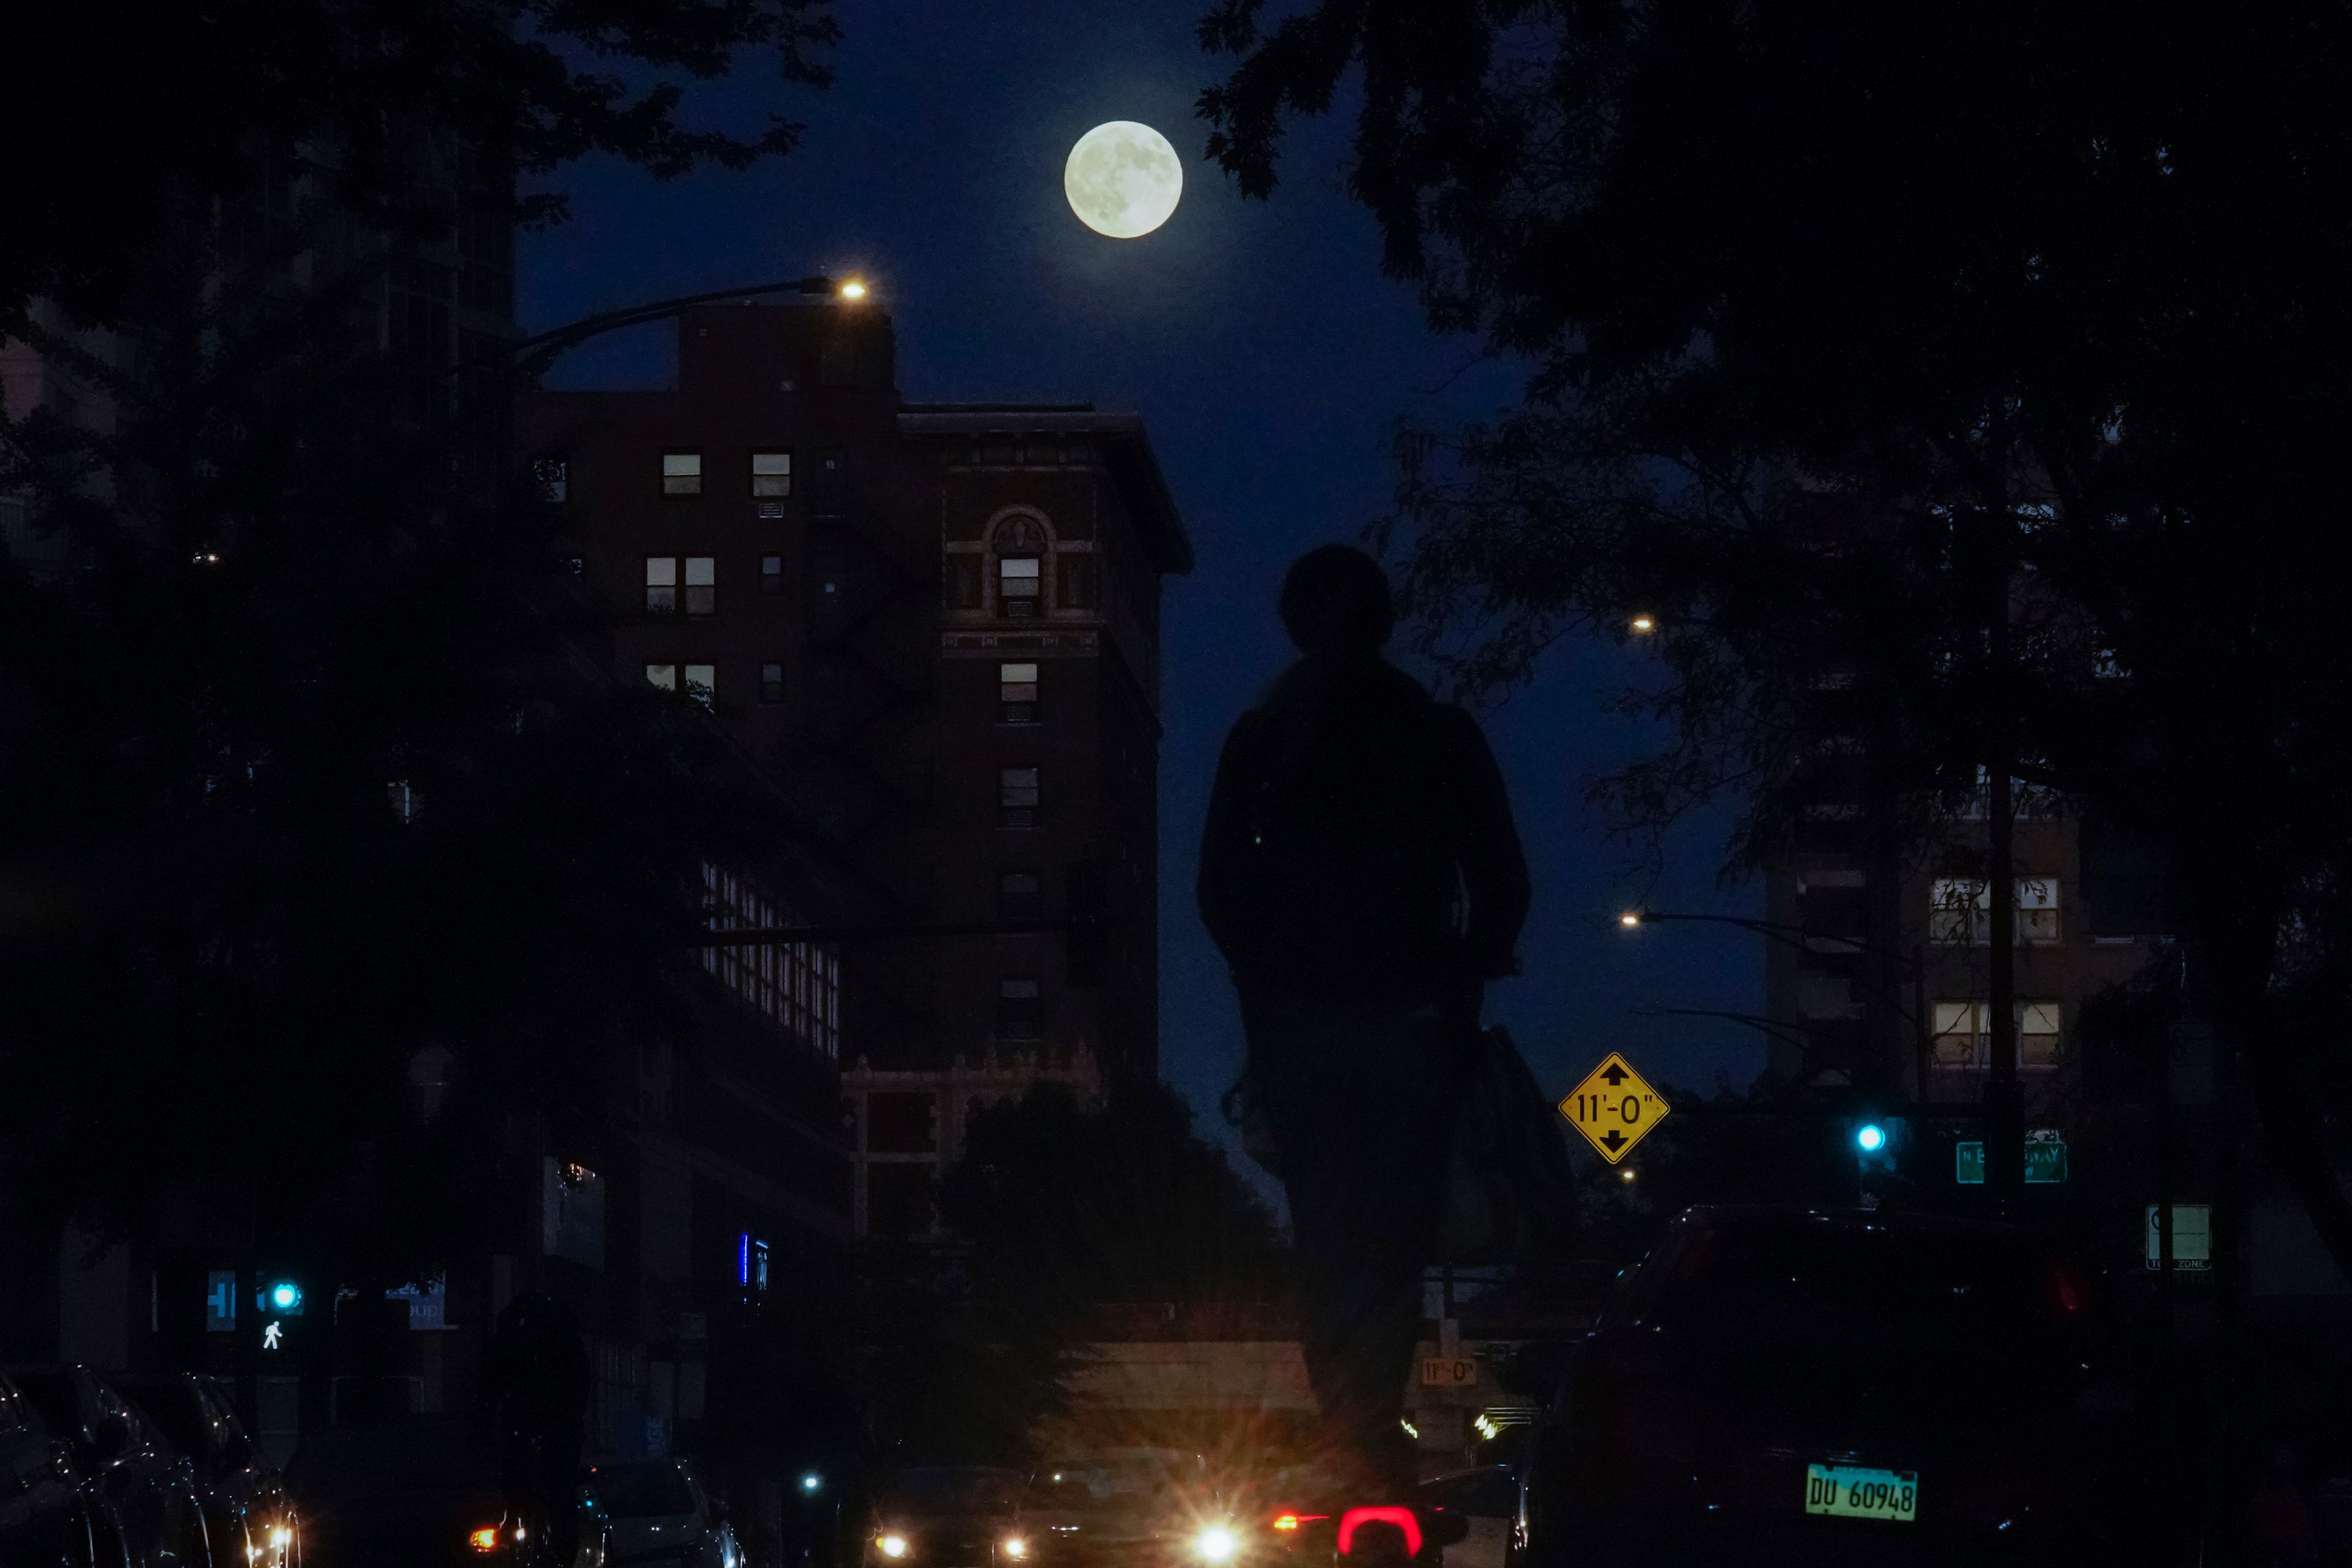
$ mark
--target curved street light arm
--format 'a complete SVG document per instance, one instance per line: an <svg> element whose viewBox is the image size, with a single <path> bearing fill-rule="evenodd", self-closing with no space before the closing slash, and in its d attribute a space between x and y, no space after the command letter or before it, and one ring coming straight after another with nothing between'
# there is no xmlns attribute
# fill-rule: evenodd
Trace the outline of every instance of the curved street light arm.
<svg viewBox="0 0 2352 1568"><path fill-rule="evenodd" d="M705 292L601 312L502 346L494 355L452 367L452 375L502 362L536 375L564 353L594 336L674 317L695 306L785 293L833 296L839 292L831 278L819 274L803 278Z"/></svg>

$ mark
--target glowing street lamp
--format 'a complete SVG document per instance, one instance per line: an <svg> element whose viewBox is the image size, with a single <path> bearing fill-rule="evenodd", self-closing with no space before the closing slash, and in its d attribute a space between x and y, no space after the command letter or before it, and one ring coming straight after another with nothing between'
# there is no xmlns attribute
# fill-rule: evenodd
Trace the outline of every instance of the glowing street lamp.
<svg viewBox="0 0 2352 1568"><path fill-rule="evenodd" d="M1656 624L1654 616L1646 612L1640 612L1632 616L1629 622L1630 630L1636 635L1647 636L1654 631Z"/></svg>

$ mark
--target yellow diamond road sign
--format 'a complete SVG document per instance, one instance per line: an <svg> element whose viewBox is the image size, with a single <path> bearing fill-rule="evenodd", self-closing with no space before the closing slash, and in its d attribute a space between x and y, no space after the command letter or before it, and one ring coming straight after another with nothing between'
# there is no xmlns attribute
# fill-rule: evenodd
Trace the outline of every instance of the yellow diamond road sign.
<svg viewBox="0 0 2352 1568"><path fill-rule="evenodd" d="M1612 1052L1557 1107L1606 1160L1614 1164L1667 1115L1671 1107L1615 1052Z"/></svg>

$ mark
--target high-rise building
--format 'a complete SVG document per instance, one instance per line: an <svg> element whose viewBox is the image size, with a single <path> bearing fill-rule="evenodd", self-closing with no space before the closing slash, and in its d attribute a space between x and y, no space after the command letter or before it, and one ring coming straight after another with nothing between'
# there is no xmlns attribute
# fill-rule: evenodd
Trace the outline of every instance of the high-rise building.
<svg viewBox="0 0 2352 1568"><path fill-rule="evenodd" d="M1092 1086L1117 1073L1156 1073L1157 772L1160 579L1191 569L1191 548L1139 418L1073 404L913 404L898 394L891 320L872 301L814 294L694 308L678 317L677 385L666 390L539 394L526 400L518 426L547 492L575 517L583 570L620 616L612 655L622 672L707 704L759 768L879 888L891 914L876 927L812 934L837 967L844 1026L858 1042L843 1075L858 1233L927 1233L938 1167L956 1155L969 1110L1045 1074Z"/></svg>

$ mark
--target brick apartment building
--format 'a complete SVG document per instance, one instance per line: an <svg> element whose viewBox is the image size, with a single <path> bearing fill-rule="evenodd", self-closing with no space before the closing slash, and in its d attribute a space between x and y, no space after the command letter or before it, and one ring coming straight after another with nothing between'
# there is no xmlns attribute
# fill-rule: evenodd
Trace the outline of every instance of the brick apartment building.
<svg viewBox="0 0 2352 1568"><path fill-rule="evenodd" d="M761 769L872 882L896 930L849 931L793 950L839 983L842 1027L858 1042L842 1077L857 1234L928 1233L937 1170L957 1153L967 1111L1045 1074L1095 1086L1109 1074L1156 1072L1157 769L1160 578L1191 568L1191 548L1139 419L1079 405L922 405L899 397L891 320L875 302L817 294L693 308L678 318L677 384L667 390L539 394L526 400L517 425L548 493L575 517L584 571L623 618L613 641L617 669L707 703ZM746 926L793 925L793 915L772 902L726 910Z"/></svg>
<svg viewBox="0 0 2352 1568"><path fill-rule="evenodd" d="M1801 844L1766 877L1766 919L1804 935L1769 944L1766 975L1771 1015L1788 1031L1775 1043L1773 1068L1783 1077L1811 1079L1829 1073L1857 1087L1916 1101L1974 1101L1989 1070L1989 895L1980 873L1984 835L1980 811L1950 823L1952 847L1943 867L1865 849L1859 818L1825 813L1806 822ZM2084 1001L2143 974L2169 943L2160 900L2138 864L2101 847L2095 824L2086 850L2084 825L2069 812L2036 807L2027 791L2014 832L2019 1068L2030 1107L2048 1101L2062 1068L2080 1063L2074 1041Z"/></svg>

